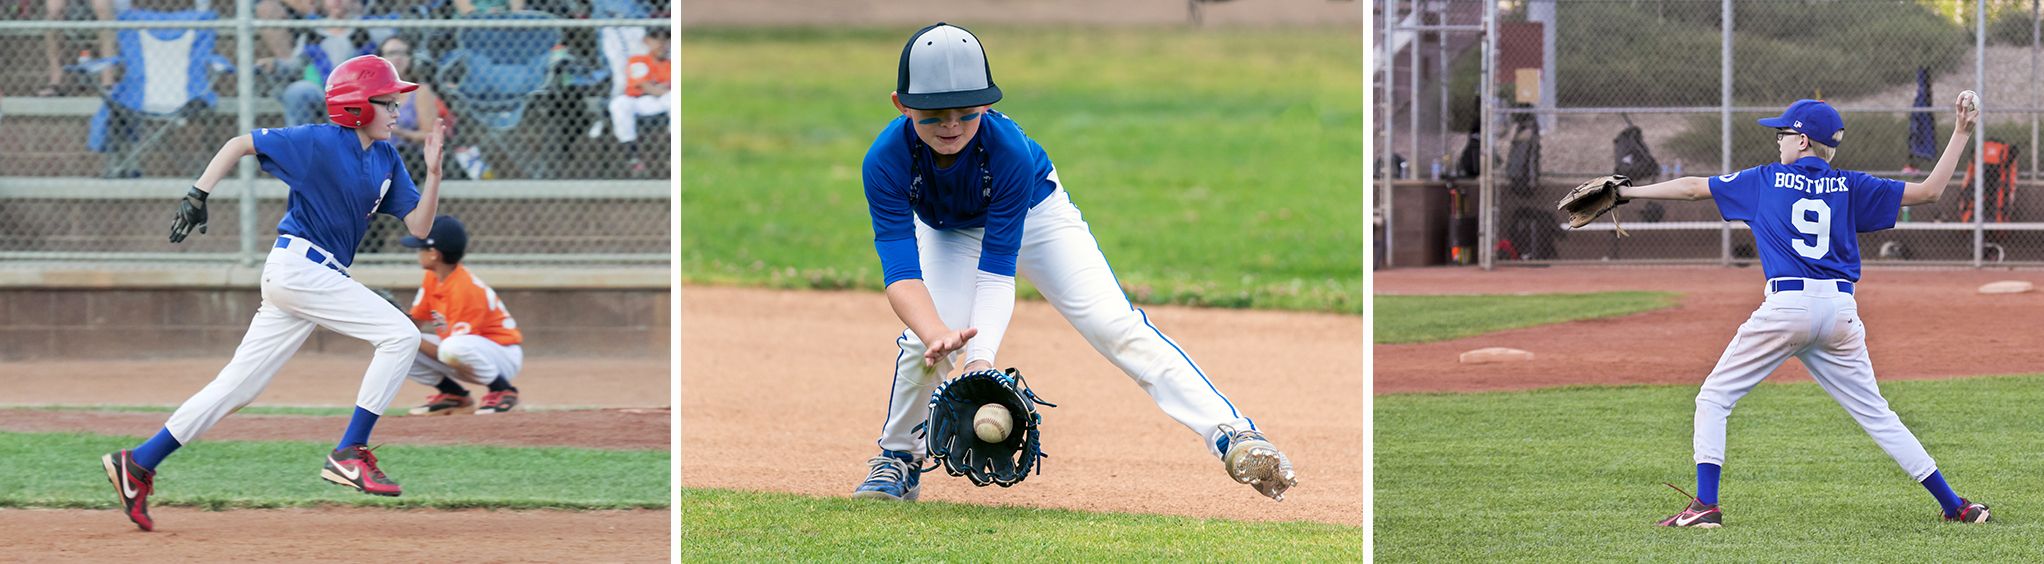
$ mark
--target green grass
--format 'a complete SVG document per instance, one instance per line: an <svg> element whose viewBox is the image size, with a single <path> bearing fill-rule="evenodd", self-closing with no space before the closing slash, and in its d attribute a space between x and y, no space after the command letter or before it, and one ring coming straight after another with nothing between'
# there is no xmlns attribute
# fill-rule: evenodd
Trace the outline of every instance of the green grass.
<svg viewBox="0 0 2044 564"><path fill-rule="evenodd" d="M1926 6L1847 1L1820 4L1774 0L1740 0L1735 5L1734 94L1736 103L1786 103L1820 89L1831 99L1861 96L1895 85L1912 85L1918 66L1928 66L1935 75L1967 63L1971 25L1963 29ZM1715 105L1719 98L1720 6L1715 2L1600 2L1562 2L1558 11L1558 76L1570 77L1557 83L1562 105ZM1867 53L1881 52L1880 64L1868 64Z"/></svg>
<svg viewBox="0 0 2044 564"><path fill-rule="evenodd" d="M1380 295L1375 298L1373 341L1378 344L1406 344L1449 340L1498 331L1587 319L1614 317L1672 307L1675 303L1676 294L1651 292L1611 292L1606 293L1509 295L1428 295L1424 296Z"/></svg>
<svg viewBox="0 0 2044 564"><path fill-rule="evenodd" d="M1942 523L1937 505L1814 383L1764 384L1740 402L1728 428L1729 456L1720 493L1727 527L1716 530L1666 529L1650 526L1687 502L1662 482L1692 489L1691 428L1696 386L1575 388L1513 393L1378 396L1375 400L1374 538L1377 562L1682 560L1687 561L2038 561L2044 558L2044 520L2036 517L2044 503L2035 445L2044 444L2044 419L2036 415L2044 390L2036 376L1883 383L1883 392L1961 495L1992 505L1996 520L1982 525Z"/></svg>
<svg viewBox="0 0 2044 564"><path fill-rule="evenodd" d="M1119 514L929 502L901 503L720 490L682 489L682 561L800 561L1083 562L1127 561L1294 562L1308 561L1361 562L1363 531L1357 527L1301 522L1255 523L1165 516Z"/></svg>
<svg viewBox="0 0 2044 564"><path fill-rule="evenodd" d="M989 48L993 73L1006 98L995 107L1013 117L1048 151L1123 286L1137 302L1362 312L1361 34L1351 31L1297 30L1266 31L1016 28L986 26L974 29ZM692 30L681 41L683 114L681 255L684 281L788 288L879 289L882 281L860 174L863 155L886 122L899 115L890 102L902 41L913 27L877 29Z"/></svg>
<svg viewBox="0 0 2044 564"><path fill-rule="evenodd" d="M160 466L152 505L196 506L210 509L295 507L331 504L398 508L607 509L669 507L669 454L664 451L626 451L554 448L384 446L376 450L383 470L406 489L402 497L388 498L365 495L320 479L321 460L334 444L309 442L199 441L180 450ZM111 508L116 502L98 458L105 453L135 446L136 438L67 433L0 433L0 504L4 507Z"/></svg>

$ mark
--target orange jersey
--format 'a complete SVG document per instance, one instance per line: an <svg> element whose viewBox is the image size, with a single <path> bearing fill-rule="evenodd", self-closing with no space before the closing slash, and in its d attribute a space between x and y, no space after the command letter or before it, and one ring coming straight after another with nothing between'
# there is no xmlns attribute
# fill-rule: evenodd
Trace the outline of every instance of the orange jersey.
<svg viewBox="0 0 2044 564"><path fill-rule="evenodd" d="M627 83L626 94L633 97L646 96L644 85L648 83L657 83L665 85L671 85L670 73L671 67L671 62L651 55L640 55L629 58L627 69Z"/></svg>
<svg viewBox="0 0 2044 564"><path fill-rule="evenodd" d="M416 322L437 321L436 334L443 339L456 335L472 334L482 336L501 345L514 345L522 343L522 335L513 319L495 292L481 280L470 273L464 266L457 265L445 280L438 279L434 272L427 271L409 314Z"/></svg>

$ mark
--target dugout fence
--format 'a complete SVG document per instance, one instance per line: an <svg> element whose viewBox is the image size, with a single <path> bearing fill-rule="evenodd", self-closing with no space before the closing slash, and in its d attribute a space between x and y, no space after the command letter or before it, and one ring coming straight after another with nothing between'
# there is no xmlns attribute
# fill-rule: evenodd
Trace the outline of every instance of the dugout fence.
<svg viewBox="0 0 2044 564"><path fill-rule="evenodd" d="M1896 229L1861 235L1862 254L1869 264L1963 267L2044 265L2044 195L2029 193L2044 186L2039 175L2040 55L2044 53L2039 0L1820 0L1793 2L1734 0L1423 0L1378 2L1375 171L1381 266L1406 266L1460 260L1490 268L1503 264L1747 264L1754 260L1750 235L1742 224L1720 221L1709 202L1635 202L1618 210L1630 237L1615 240L1609 219L1570 232L1553 205L1573 185L1618 169L1619 138L1632 126L1653 158L1646 181L1724 174L1774 160L1771 132L1752 123L1801 98L1823 98L1841 111L1848 127L1836 166L1908 181L1923 180L1952 132L1952 100L1962 90L1981 92L1982 121L1943 200L1905 209ZM1449 230L1445 252L1399 253L1427 243L1399 224Z"/></svg>

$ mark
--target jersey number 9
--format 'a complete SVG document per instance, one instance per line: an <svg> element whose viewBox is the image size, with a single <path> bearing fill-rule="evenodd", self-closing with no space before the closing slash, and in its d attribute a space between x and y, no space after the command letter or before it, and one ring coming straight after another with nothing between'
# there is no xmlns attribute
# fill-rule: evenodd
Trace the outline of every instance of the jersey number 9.
<svg viewBox="0 0 2044 564"><path fill-rule="evenodd" d="M1800 199L1792 206L1792 223L1798 232L1814 237L1814 242L1806 243L1804 239L1798 238L1792 241L1792 247L1799 255L1813 260L1822 258L1830 251L1831 228L1831 208L1822 199Z"/></svg>

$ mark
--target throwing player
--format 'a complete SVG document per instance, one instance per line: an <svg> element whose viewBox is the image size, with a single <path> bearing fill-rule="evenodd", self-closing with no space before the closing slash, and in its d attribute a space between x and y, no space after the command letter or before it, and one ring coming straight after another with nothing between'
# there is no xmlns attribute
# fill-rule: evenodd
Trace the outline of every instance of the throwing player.
<svg viewBox="0 0 2044 564"><path fill-rule="evenodd" d="M941 23L918 30L903 48L893 105L901 113L882 130L864 158L863 176L877 251L884 270L887 300L908 330L901 333L889 408L867 478L852 494L859 498L915 500L926 449L922 435L932 392L962 354L965 372L992 369L1014 307L1016 275L1024 276L1099 351L1142 387L1164 412L1197 434L1210 453L1222 459L1230 476L1277 500L1296 482L1289 461L1213 385L1188 355L1131 306L1043 148L1026 136L1016 122L989 107L1001 99L978 39L966 29Z"/></svg>
<svg viewBox="0 0 2044 564"><path fill-rule="evenodd" d="M180 203L169 239L176 244L195 230L207 232L207 195L243 156L256 155L262 168L292 189L261 277L262 302L232 359L211 382L179 407L159 432L138 447L105 455L101 460L129 518L144 531L154 529L146 507L157 465L173 451L199 438L219 420L251 402L316 327L370 342L376 351L364 375L351 421L336 448L325 457L322 478L368 494L398 496L402 488L383 473L367 444L373 426L394 397L419 347L418 328L348 273L354 252L373 214L400 216L412 234L428 234L437 206L443 132L438 123L425 145L428 167L423 188L414 186L395 149L388 143L403 95L418 87L402 80L390 62L372 55L346 60L333 71L325 97L331 123L259 130L228 140Z"/></svg>
<svg viewBox="0 0 2044 564"><path fill-rule="evenodd" d="M412 409L412 415L449 415L473 411L479 414L504 413L518 404L518 390L509 383L522 368L522 333L495 291L461 264L467 244L466 228L457 218L444 215L435 218L429 237L402 237L403 246L418 249L419 263L426 273L408 315L415 321L430 324L432 331L422 335L419 350L408 376L412 381L437 388L426 404ZM461 382L488 387L480 409Z"/></svg>
<svg viewBox="0 0 2044 564"><path fill-rule="evenodd" d="M1945 189L1977 119L1977 109L1962 97L1952 138L1926 181L1912 184L1832 167L1831 161L1845 133L1842 118L1829 104L1815 100L1797 100L1779 117L1760 119L1758 124L1775 129L1780 161L1712 178L1689 177L1643 186L1620 186L1620 199L1713 200L1725 221L1746 221L1752 231L1766 280L1764 302L1739 329L1696 396L1693 443L1698 493L1684 510L1657 523L1661 526L1714 528L1722 525L1718 483L1726 456L1726 422L1736 402L1790 357L1799 358L1814 378L1907 473L1935 496L1947 521L1987 522L1988 506L1959 497L1947 483L1929 454L1880 395L1853 292L1861 274L1857 234L1893 228L1901 206L1935 203Z"/></svg>

